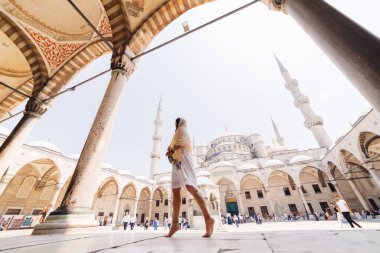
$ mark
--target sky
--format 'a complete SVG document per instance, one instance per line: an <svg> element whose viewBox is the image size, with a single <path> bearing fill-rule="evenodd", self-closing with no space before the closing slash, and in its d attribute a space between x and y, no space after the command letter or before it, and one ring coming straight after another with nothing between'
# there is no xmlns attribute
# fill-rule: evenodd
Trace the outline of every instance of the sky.
<svg viewBox="0 0 380 253"><path fill-rule="evenodd" d="M369 111L371 107L354 87L290 16L268 10L263 4L259 3L148 55L141 58L134 73L129 79L105 161L111 164L117 169L127 169L134 174L148 177L150 169L154 121L160 96L162 96L163 118L160 172L170 171L170 167L164 154L174 131L174 120L178 117L187 118L190 134L194 137L196 145L207 144L222 134L226 130L245 135L256 133L261 134L266 144L270 145L275 136L270 119L271 115L278 126L287 146L301 150L318 147L310 131L304 127L302 115L294 105L292 96L284 86L284 82L272 54L277 55L293 77L298 80L301 91L310 98L312 109L323 118L327 132L334 141L350 129L350 125L361 115ZM59 97L54 104L35 126L26 143L38 140L47 140L57 145L64 155L80 153L85 142L92 123L110 78L107 74L71 92ZM150 48L183 33L182 22L187 20L191 29L251 1L235 0L218 0L193 9L181 16L160 33L151 44ZM373 0L350 1L344 0L328 0L328 2L374 34L380 37L380 27L378 23L378 12ZM110 55L104 55L85 68L70 81L68 87L109 68ZM20 118L6 121L5 126L12 129ZM15 110L23 110L23 105Z"/></svg>

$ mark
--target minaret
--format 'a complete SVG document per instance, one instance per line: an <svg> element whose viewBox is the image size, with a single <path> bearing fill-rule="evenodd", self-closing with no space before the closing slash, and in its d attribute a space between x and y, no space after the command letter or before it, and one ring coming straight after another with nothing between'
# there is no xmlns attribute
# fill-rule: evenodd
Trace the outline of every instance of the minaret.
<svg viewBox="0 0 380 253"><path fill-rule="evenodd" d="M316 115L311 107L309 102L310 102L308 97L301 93L300 89L299 89L297 80L292 78L287 70L278 59L275 55L275 57L281 73L285 81L285 87L290 91L293 96L294 100L294 105L299 108L305 120L304 124L306 128L308 128L313 134L320 147L328 148L333 143L325 130L323 126L323 120L320 116Z"/></svg>
<svg viewBox="0 0 380 253"><path fill-rule="evenodd" d="M274 130L274 131L276 135L276 140L281 146L285 146L284 142L284 138L281 135L279 130L274 121L272 117L271 116L271 120Z"/></svg>
<svg viewBox="0 0 380 253"><path fill-rule="evenodd" d="M163 124L162 119L162 98L160 98L159 104L158 106L156 118L154 122L155 126L155 131L153 137L153 149L151 155L151 164L150 179L153 179L154 175L157 174L159 165L159 161L161 156L161 148L160 146L162 138L161 132L160 132L162 124Z"/></svg>

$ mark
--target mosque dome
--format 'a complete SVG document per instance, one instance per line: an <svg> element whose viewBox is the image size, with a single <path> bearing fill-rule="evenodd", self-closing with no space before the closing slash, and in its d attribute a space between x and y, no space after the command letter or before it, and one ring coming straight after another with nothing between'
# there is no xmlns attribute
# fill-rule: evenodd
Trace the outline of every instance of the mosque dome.
<svg viewBox="0 0 380 253"><path fill-rule="evenodd" d="M285 163L281 161L276 159L269 159L271 160L266 160L268 161L264 162L263 166L264 168L276 166L283 166L284 164Z"/></svg>
<svg viewBox="0 0 380 253"><path fill-rule="evenodd" d="M211 166L215 168L216 167L233 167L234 165L230 162L224 161L219 162L215 163Z"/></svg>
<svg viewBox="0 0 380 253"><path fill-rule="evenodd" d="M80 156L80 154L72 154L68 156L68 158L73 159L74 159L78 160Z"/></svg>
<svg viewBox="0 0 380 253"><path fill-rule="evenodd" d="M272 147L271 145L267 151L268 155L269 155L282 152L291 150L291 149L285 146L279 144L277 141L273 140L273 142Z"/></svg>
<svg viewBox="0 0 380 253"><path fill-rule="evenodd" d="M289 160L289 163L292 164L308 161L312 160L314 159L306 155L297 155L299 156L295 156Z"/></svg>
<svg viewBox="0 0 380 253"><path fill-rule="evenodd" d="M6 136L10 136L9 135L11 132L9 129L1 125L0 126L0 135Z"/></svg>
<svg viewBox="0 0 380 253"><path fill-rule="evenodd" d="M244 164L238 168L237 171L245 172L249 172L254 170L259 168L254 164Z"/></svg>
<svg viewBox="0 0 380 253"><path fill-rule="evenodd" d="M103 163L102 168L105 169L115 170L115 169L111 164L107 163Z"/></svg>
<svg viewBox="0 0 380 253"><path fill-rule="evenodd" d="M49 151L52 151L58 153L62 154L61 153L60 149L54 144L48 141L35 141L27 144L27 145L42 149Z"/></svg>
<svg viewBox="0 0 380 253"><path fill-rule="evenodd" d="M167 183L171 182L171 177L167 176L165 176L159 179L159 183Z"/></svg>
<svg viewBox="0 0 380 253"><path fill-rule="evenodd" d="M201 170L197 172L196 175L198 177L203 177L201 176L206 177L210 176L210 172L205 170Z"/></svg>
<svg viewBox="0 0 380 253"><path fill-rule="evenodd" d="M134 177L138 180L145 180L147 179L143 176L140 176L138 175Z"/></svg>
<svg viewBox="0 0 380 253"><path fill-rule="evenodd" d="M204 185L208 186L206 185L210 186L214 185L214 182L210 179L206 177L204 177L200 176L202 177L197 177L197 184L200 185Z"/></svg>
<svg viewBox="0 0 380 253"><path fill-rule="evenodd" d="M132 174L129 170L123 169L119 170L118 169L118 174L125 175L132 175Z"/></svg>

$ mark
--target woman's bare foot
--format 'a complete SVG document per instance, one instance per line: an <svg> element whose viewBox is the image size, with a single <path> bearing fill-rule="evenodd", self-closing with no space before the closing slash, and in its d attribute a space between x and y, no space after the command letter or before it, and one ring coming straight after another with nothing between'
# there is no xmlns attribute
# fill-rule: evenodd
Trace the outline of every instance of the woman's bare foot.
<svg viewBox="0 0 380 253"><path fill-rule="evenodd" d="M174 223L171 227L169 233L164 237L172 237L180 228L179 229L179 224L174 225Z"/></svg>
<svg viewBox="0 0 380 253"><path fill-rule="evenodd" d="M208 238L212 236L214 227L215 220L211 217L205 222L206 224L206 233L201 237L205 238Z"/></svg>

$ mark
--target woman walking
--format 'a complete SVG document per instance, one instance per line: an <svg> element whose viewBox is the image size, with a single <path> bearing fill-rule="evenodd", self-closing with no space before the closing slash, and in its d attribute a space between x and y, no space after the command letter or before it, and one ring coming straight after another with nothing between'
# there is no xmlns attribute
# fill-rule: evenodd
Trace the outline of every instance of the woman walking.
<svg viewBox="0 0 380 253"><path fill-rule="evenodd" d="M172 166L172 179L171 183L173 195L173 222L167 237L170 237L180 229L179 224L179 214L181 202L181 188L184 187L191 193L198 204L204 216L206 227L206 233L202 236L206 238L211 237L215 220L210 215L207 209L206 204L203 198L200 194L197 188L197 184L194 166L192 162L192 148L190 136L189 136L185 119L181 118L177 118L175 122L176 130L166 154Z"/></svg>

